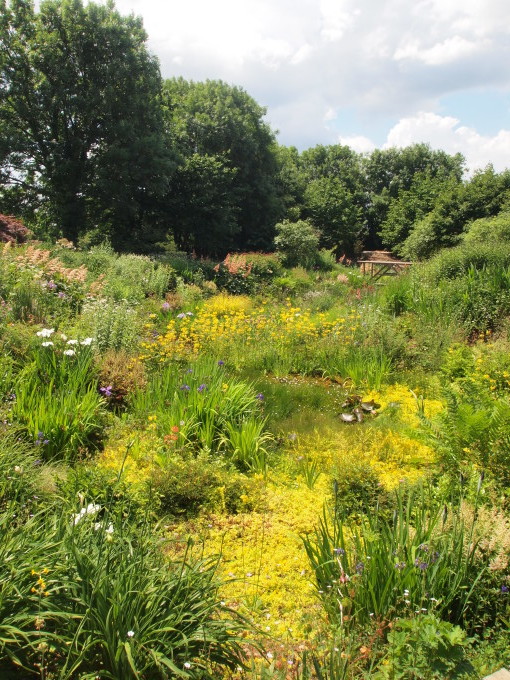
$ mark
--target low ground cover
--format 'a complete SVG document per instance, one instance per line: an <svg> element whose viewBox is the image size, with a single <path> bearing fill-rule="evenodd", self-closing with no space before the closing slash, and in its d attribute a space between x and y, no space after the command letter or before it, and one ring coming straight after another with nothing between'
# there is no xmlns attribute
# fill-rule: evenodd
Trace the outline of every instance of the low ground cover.
<svg viewBox="0 0 510 680"><path fill-rule="evenodd" d="M178 271L145 257L119 256L102 247L85 256L68 245L4 247L0 264L0 416L0 519L3 535L0 610L0 669L5 677L76 678L315 678L479 677L505 662L510 602L508 478L510 375L506 314L506 260L490 251L485 259L470 257L465 248L423 265L423 286L417 271L374 290L358 274L330 264L330 272L284 269L282 264L248 255L236 272L232 259L217 270L194 262ZM230 292L248 272L260 271L256 286L235 296ZM441 288L443 317L430 307L431 281ZM484 293L468 300L464 294L482 281ZM432 639L438 640L436 665L431 659ZM414 658L407 655L408 642L417 650Z"/></svg>

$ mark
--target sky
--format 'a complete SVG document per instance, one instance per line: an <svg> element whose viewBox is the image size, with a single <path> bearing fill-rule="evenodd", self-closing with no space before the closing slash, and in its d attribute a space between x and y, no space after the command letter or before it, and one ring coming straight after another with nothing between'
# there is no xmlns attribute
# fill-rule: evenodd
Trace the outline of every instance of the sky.
<svg viewBox="0 0 510 680"><path fill-rule="evenodd" d="M510 3L506 0L116 0L116 8L123 14L142 15L149 38L149 50L159 58L163 78L178 76L193 80L218 79L243 88L267 110L266 121L278 132L277 141L301 150L320 144L347 144L359 152L423 142L451 153L462 152L471 172L491 162L498 171L510 166Z"/></svg>

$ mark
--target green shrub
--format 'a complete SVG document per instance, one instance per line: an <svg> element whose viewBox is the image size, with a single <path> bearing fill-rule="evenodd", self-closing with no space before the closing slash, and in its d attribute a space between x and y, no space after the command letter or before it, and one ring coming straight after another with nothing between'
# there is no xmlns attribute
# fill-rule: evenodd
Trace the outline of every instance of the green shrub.
<svg viewBox="0 0 510 680"><path fill-rule="evenodd" d="M316 260L313 267L319 271L326 272L332 271L335 267L336 263L336 257L333 249L329 250L324 248L319 250L316 256Z"/></svg>
<svg viewBox="0 0 510 680"><path fill-rule="evenodd" d="M510 211L504 211L493 217L481 218L470 223L467 227L462 237L463 242L467 244L477 244L481 245L500 241L507 243L510 241Z"/></svg>
<svg viewBox="0 0 510 680"><path fill-rule="evenodd" d="M276 224L275 229L277 234L274 240L276 251L280 254L284 266L289 267L300 266L311 267L317 262L319 250L319 242L320 238L318 233L311 223L305 220L300 220L296 222L286 221Z"/></svg>
<svg viewBox="0 0 510 680"><path fill-rule="evenodd" d="M465 274L471 269L479 270L489 267L495 267L504 269L510 267L510 246L499 244L469 244L443 250L428 262L412 269L419 281L429 282L434 285L445 279L454 279Z"/></svg>
<svg viewBox="0 0 510 680"><path fill-rule="evenodd" d="M254 292L256 282L255 278L252 274L252 265L248 260L248 255L243 253L229 253L225 258L215 269L215 282L220 290L224 290L231 294L247 295Z"/></svg>
<svg viewBox="0 0 510 680"><path fill-rule="evenodd" d="M186 284L182 279L178 279L176 288L178 296L180 297L180 306L184 309L190 310L190 308L194 309L199 302L204 298L204 291L197 285L192 283Z"/></svg>
<svg viewBox="0 0 510 680"><path fill-rule="evenodd" d="M176 252L174 253L169 253L161 257L160 260L171 267L175 271L176 275L182 279L185 283L198 284L206 280L213 280L215 277L215 270L216 262L209 260L199 259L191 257L183 252Z"/></svg>
<svg viewBox="0 0 510 680"><path fill-rule="evenodd" d="M174 456L166 458L163 465L154 472L151 483L159 502L160 511L176 516L193 517L202 511L225 512L231 514L255 509L262 501L262 487L256 480L230 470L217 461L211 460L209 456L202 454L196 458L185 458Z"/></svg>
<svg viewBox="0 0 510 680"><path fill-rule="evenodd" d="M147 297L163 297L164 293L174 288L176 283L175 272L168 265L156 263L147 256L135 255L122 255L115 259L106 273L102 293L116 301L126 300L137 303Z"/></svg>
<svg viewBox="0 0 510 680"><path fill-rule="evenodd" d="M136 343L137 337L141 330L141 324L137 317L136 309L133 303L123 300L118 302L101 299L87 303L84 307L81 322L83 326L87 327L95 339L98 350L105 353L107 350L126 351L133 349Z"/></svg>
<svg viewBox="0 0 510 680"><path fill-rule="evenodd" d="M461 327L468 336L498 328L502 318L510 312L510 246L505 246L469 244L443 251L426 263L415 267L411 272L400 276L388 284L378 297L385 309L397 316L411 311L422 321Z"/></svg>
<svg viewBox="0 0 510 680"><path fill-rule="evenodd" d="M252 253L250 252L245 254L247 262L251 267L251 274L259 285L260 284L269 281L276 276L283 274L283 269L282 264L279 258L276 254L270 253L266 254L262 253Z"/></svg>
<svg viewBox="0 0 510 680"><path fill-rule="evenodd" d="M113 249L109 243L101 243L90 248L84 259L86 262L87 269L95 275L105 274L114 266L117 256Z"/></svg>
<svg viewBox="0 0 510 680"><path fill-rule="evenodd" d="M453 680L473 671L472 667L468 662L466 656L469 650L470 642L465 633L460 627L441 620L431 612L406 619L400 619L394 625L388 635L388 645L386 655L377 672L371 676L376 680L442 680L446 678Z"/></svg>

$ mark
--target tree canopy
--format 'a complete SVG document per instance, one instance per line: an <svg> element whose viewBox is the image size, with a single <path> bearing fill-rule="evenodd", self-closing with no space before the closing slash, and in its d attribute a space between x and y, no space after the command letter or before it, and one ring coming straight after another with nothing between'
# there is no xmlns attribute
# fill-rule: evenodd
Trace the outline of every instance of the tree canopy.
<svg viewBox="0 0 510 680"><path fill-rule="evenodd" d="M147 37L140 17L119 15L112 0L103 5L76 0L43 0L37 11L32 0L0 0L0 211L24 219L37 235L59 236L90 243L108 239L116 249L150 253L172 242L180 249L202 256L222 257L229 251L270 249L282 223L291 235L310 230L319 247L350 255L361 247L388 247L409 258L424 258L440 247L457 243L472 221L497 216L510 202L510 172L496 173L491 166L464 180L464 158L420 144L359 154L343 144L319 145L303 151L277 144L275 133L265 120L265 110L242 88L217 80L194 82L179 78L162 81L157 60L147 51Z"/></svg>
<svg viewBox="0 0 510 680"><path fill-rule="evenodd" d="M101 229L119 244L127 242L132 246L147 238L147 224L155 222L155 199L164 187L172 166L172 157L165 145L159 97L161 84L158 62L146 50L146 35L141 20L133 16L122 17L110 2L104 6L93 3L84 6L81 0L44 0L37 13L29 0L0 0L0 164L3 184L2 199L6 203L19 201L19 194L23 193L25 213L34 212L54 230L73 240L86 231L95 228Z"/></svg>
<svg viewBox="0 0 510 680"><path fill-rule="evenodd" d="M182 230L181 214L174 214L172 221L179 243L192 242L196 251L201 253L206 245L200 235L207 227L205 223L199 226L204 217L201 206L207 201L214 216L212 251L225 250L225 246L240 249L270 247L274 233L274 225L283 212L277 184L278 166L274 133L263 119L266 110L257 104L243 89L220 81L192 82L180 78L166 81L164 85L165 115L170 136L181 157L181 169L185 168L193 157L202 159L202 185L196 185L194 177L185 171L179 174L180 190L193 195L193 200L186 206L189 216L188 229ZM193 188L183 186L186 178L194 184ZM226 239L222 247L217 237ZM219 182L214 181L214 176L219 177Z"/></svg>

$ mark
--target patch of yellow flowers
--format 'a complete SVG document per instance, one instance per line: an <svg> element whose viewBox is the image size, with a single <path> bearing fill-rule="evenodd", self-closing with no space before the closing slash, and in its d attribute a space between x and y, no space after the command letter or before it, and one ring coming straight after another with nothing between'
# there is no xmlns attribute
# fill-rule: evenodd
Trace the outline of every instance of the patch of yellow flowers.
<svg viewBox="0 0 510 680"><path fill-rule="evenodd" d="M225 580L220 593L222 599L251 618L263 632L289 644L298 644L318 632L322 611L312 584L313 578L300 535L313 529L331 490L329 480L323 475L311 490L303 483L279 476L277 480L267 482L264 512L241 513L234 516L212 515L201 521L200 527L193 523L195 539L199 536L204 542L205 555L221 554L220 571ZM184 535L189 527L185 525L176 528L175 535Z"/></svg>
<svg viewBox="0 0 510 680"><path fill-rule="evenodd" d="M282 352L296 344L307 344L322 338L336 338L346 343L351 342L358 327L359 317L354 310L348 315L329 321L323 313L312 315L310 311L293 306L289 300L279 311L263 303L257 307L252 308L242 297L234 303L231 296L220 295L207 301L203 308L194 315L182 314L169 322L164 333L153 339L141 343L141 360L154 360L161 362L172 360L192 359L205 352L223 356L234 344L238 350L247 351L256 346L270 344L275 352ZM151 328L150 322L146 327Z"/></svg>

